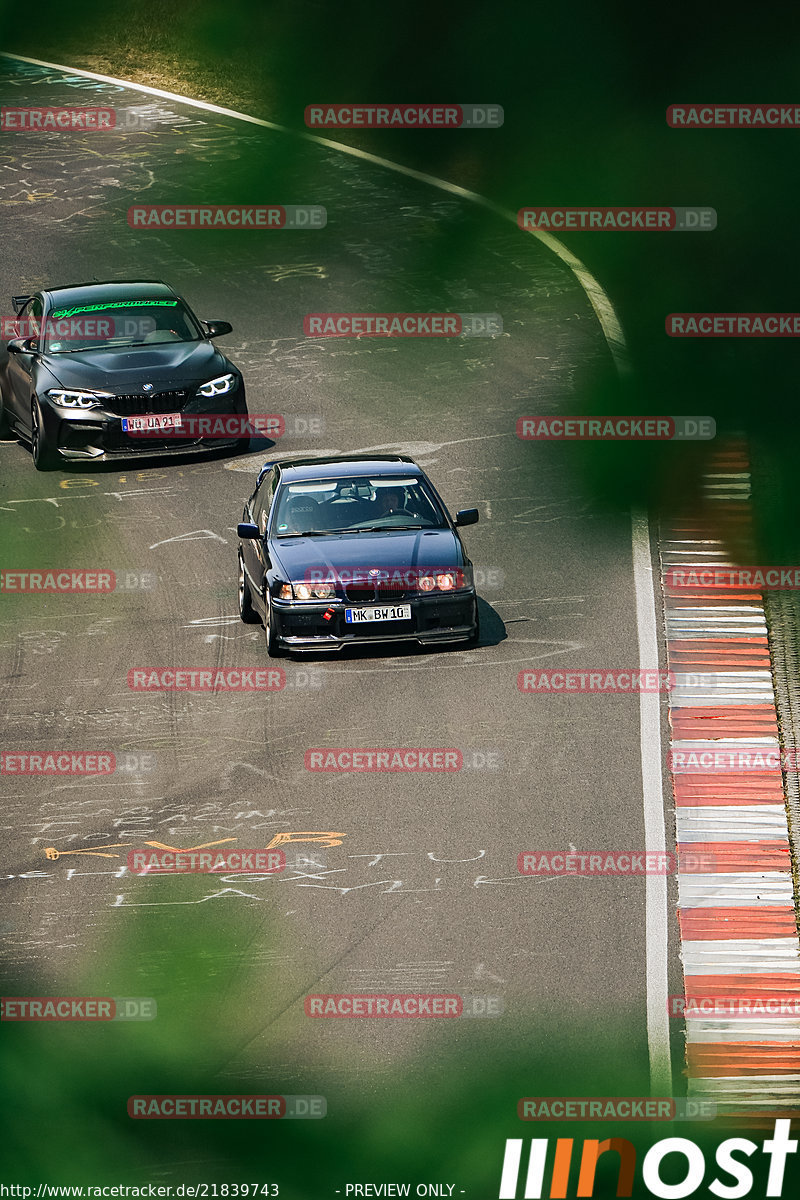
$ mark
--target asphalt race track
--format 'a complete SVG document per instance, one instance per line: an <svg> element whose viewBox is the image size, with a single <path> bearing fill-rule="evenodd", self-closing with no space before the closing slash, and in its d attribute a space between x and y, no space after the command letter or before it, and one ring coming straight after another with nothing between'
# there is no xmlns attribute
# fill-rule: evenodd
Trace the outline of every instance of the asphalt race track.
<svg viewBox="0 0 800 1200"><path fill-rule="evenodd" d="M166 101L1 60L0 100L17 105L95 103L146 111L148 126L137 132L18 133L0 151L0 205L8 232L0 262L1 313L11 316L10 296L44 286L97 279L164 278L204 317L230 320L235 332L218 343L244 373L250 411L284 415L286 436L252 444L249 452L35 472L28 449L13 439L0 444L0 513L5 568L107 569L136 585L105 595L4 595L0 605L3 747L7 752L109 751L118 759L115 774L90 778L8 777L3 812L3 973L5 994L160 996L159 1039L187 1021L214 1025L199 1054L211 1093L229 1078L271 1081L265 1090L327 1095L329 1110L349 1087L385 1098L402 1078L425 1077L432 1104L445 1062L457 1061L464 1080L523 1045L555 1062L589 1094L624 1043L626 1063L645 1096L649 1069L645 995L645 879L522 877L516 855L531 848L642 849L644 837L638 696L523 694L517 673L530 667L639 666L629 511L598 506L574 470L569 444L521 442L514 431L519 415L566 411L585 378L612 368L593 308L571 272L535 239L453 195L329 149ZM241 625L236 612L236 525L260 464L275 457L369 452L407 452L424 466L452 511L475 505L481 520L463 535L478 572L482 635L477 649L379 650L268 661L261 627ZM234 232L133 230L125 220L130 205L203 201L316 204L328 211L325 229ZM502 1014L468 1021L312 1021L302 1007L308 993L440 992L502 998ZM307 312L499 312L503 335L449 339L307 338L302 329ZM153 840L171 847L264 847L284 833L287 867L279 876L137 878L125 869L127 850ZM286 685L274 692L136 692L127 676L136 667L282 668ZM306 750L331 747L456 748L464 765L454 772L310 772ZM199 998L175 961L174 935L204 979ZM585 1052L590 1039L596 1079L588 1079ZM661 948L677 975L677 948Z"/></svg>

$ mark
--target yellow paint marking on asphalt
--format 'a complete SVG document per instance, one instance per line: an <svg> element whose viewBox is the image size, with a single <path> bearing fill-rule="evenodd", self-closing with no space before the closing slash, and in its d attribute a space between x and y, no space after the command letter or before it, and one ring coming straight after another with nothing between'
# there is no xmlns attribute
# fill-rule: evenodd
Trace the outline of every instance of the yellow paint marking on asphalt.
<svg viewBox="0 0 800 1200"><path fill-rule="evenodd" d="M85 854L108 858L118 858L121 856L101 853L101 851L125 846L127 843L118 843L109 845L92 850L87 850L83 849L77 850L60 851L53 847L47 847L44 851L46 857L51 860L56 860L61 857L68 855Z"/></svg>
<svg viewBox="0 0 800 1200"><path fill-rule="evenodd" d="M265 849L271 849L288 843L305 842L317 843L326 847L330 847L342 844L342 840L347 834L338 832L322 832L312 831L310 832L287 832L277 834Z"/></svg>

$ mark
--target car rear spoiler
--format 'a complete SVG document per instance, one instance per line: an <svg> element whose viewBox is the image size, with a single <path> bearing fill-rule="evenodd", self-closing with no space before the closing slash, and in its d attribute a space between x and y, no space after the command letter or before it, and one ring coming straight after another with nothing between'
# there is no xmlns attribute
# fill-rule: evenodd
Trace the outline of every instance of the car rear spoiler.
<svg viewBox="0 0 800 1200"><path fill-rule="evenodd" d="M12 303L15 313L19 313L22 308L28 301L32 299L32 295L23 295L21 296L12 296Z"/></svg>

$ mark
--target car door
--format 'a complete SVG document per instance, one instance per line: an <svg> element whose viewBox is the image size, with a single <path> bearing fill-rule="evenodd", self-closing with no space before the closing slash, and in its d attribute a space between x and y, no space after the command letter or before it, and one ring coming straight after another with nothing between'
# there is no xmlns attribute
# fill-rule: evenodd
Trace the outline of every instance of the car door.
<svg viewBox="0 0 800 1200"><path fill-rule="evenodd" d="M258 526L260 537L256 539L248 539L243 542L242 549L245 568L250 580L253 605L264 616L264 606L263 600L265 580L270 565L266 541L267 524L276 483L276 472L274 467L265 474L250 502L250 515L252 522Z"/></svg>
<svg viewBox="0 0 800 1200"><path fill-rule="evenodd" d="M21 421L26 428L30 428L30 404L33 388L32 375L36 359L33 353L26 351L9 353L7 370L10 389L9 406L15 418ZM21 337L39 339L41 332L43 304L40 296L34 296L21 310L18 317L18 325Z"/></svg>

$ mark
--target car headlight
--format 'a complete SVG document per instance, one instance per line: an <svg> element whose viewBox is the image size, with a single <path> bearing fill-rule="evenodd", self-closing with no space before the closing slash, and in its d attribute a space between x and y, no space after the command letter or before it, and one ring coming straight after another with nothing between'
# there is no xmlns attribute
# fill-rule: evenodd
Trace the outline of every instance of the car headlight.
<svg viewBox="0 0 800 1200"><path fill-rule="evenodd" d="M198 388L198 394L207 397L211 397L221 395L231 391L235 386L238 378L232 373L227 374L213 379L205 383Z"/></svg>
<svg viewBox="0 0 800 1200"><path fill-rule="evenodd" d="M330 599L335 597L335 590L332 586L327 584L305 583L293 583L294 596L296 599L305 600L315 599L324 600Z"/></svg>
<svg viewBox="0 0 800 1200"><path fill-rule="evenodd" d="M283 584L278 591L278 598L285 600L297 599L302 600L326 600L335 598L335 589L333 585L317 583L296 582L289 584Z"/></svg>
<svg viewBox="0 0 800 1200"><path fill-rule="evenodd" d="M103 399L112 398L112 393L93 391L62 389L55 388L47 391L47 395L51 401L60 406L68 408L78 408L85 409L99 406Z"/></svg>
<svg viewBox="0 0 800 1200"><path fill-rule="evenodd" d="M451 571L437 572L420 576L418 582L419 590L426 593L436 590L443 591L450 591L464 587L464 574L462 570L457 569Z"/></svg>

